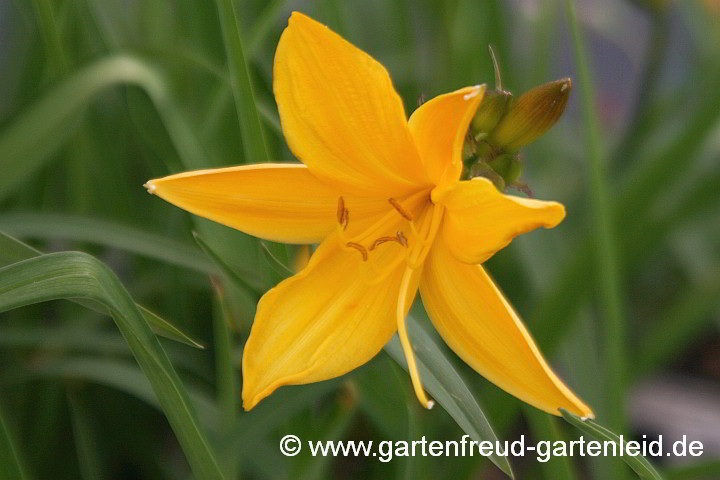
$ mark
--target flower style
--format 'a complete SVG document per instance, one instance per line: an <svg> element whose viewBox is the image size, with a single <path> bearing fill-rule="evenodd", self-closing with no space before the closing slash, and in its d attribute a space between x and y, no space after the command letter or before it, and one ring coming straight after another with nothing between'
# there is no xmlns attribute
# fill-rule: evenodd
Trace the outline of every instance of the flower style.
<svg viewBox="0 0 720 480"><path fill-rule="evenodd" d="M439 96L420 106L408 120L385 67L324 26L298 12L293 14L280 40L274 62L274 90L283 130L290 148L304 164L261 164L182 173L147 182L148 191L190 212L265 239L291 244L320 244L303 270L272 288L261 298L243 357L243 404L247 411L282 385L313 383L342 375L371 360L397 331L402 342L416 396L428 409L432 405L422 386L406 325L407 313L418 289L434 326L450 347L475 370L519 399L555 415L560 407L581 416L592 416L592 411L561 382L544 360L529 333L481 264L518 235L538 227L555 227L566 215L562 204L503 195L485 177L461 181L463 143L469 125L482 100L485 86L472 86Z"/></svg>

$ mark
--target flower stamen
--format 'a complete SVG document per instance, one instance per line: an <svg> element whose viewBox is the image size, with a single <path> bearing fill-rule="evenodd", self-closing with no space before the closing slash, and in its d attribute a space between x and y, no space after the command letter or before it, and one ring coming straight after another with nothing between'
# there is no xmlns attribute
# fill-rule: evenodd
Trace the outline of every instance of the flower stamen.
<svg viewBox="0 0 720 480"><path fill-rule="evenodd" d="M363 258L363 261L367 262L369 257L367 249L362 245L358 243L354 242L347 242L345 247L349 247L359 251Z"/></svg>
<svg viewBox="0 0 720 480"><path fill-rule="evenodd" d="M338 223L342 228L342 230L346 230L349 223L349 210L345 206L344 199L341 195L338 199L337 214L337 219Z"/></svg>
<svg viewBox="0 0 720 480"><path fill-rule="evenodd" d="M369 248L369 252L373 250L380 245L387 242L396 242L404 247L408 247L408 241L402 231L398 231L395 236L383 236L376 239Z"/></svg>

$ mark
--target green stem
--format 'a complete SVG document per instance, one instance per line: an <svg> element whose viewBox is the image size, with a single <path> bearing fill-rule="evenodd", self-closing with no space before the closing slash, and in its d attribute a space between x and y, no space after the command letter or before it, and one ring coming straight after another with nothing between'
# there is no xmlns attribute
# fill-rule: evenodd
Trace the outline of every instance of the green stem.
<svg viewBox="0 0 720 480"><path fill-rule="evenodd" d="M584 122L587 133L587 151L590 162L590 201L592 213L593 229L595 233L595 247L600 296L605 324L606 360L608 364L608 422L614 431L624 432L626 423L624 403L626 395L626 366L625 351L626 335L621 296L621 273L618 259L614 220L611 205L605 170L606 154L603 147L594 98L594 93L587 52L582 30L578 20L573 0L566 0L567 10L574 46L574 52L581 97ZM612 478L621 479L624 473L619 471Z"/></svg>

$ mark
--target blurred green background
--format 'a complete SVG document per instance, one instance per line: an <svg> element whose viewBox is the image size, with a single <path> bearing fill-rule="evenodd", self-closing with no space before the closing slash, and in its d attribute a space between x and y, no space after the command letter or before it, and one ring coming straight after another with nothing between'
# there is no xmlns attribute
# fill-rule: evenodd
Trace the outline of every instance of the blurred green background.
<svg viewBox="0 0 720 480"><path fill-rule="evenodd" d="M247 414L240 409L240 361L258 297L287 275L302 248L271 244L193 217L145 193L145 180L184 170L262 161L256 130L262 129L271 161L294 161L284 142L271 90L273 51L291 10L300 10L323 22L386 65L410 113L422 99L468 85L495 81L487 45L496 50L505 88L518 94L547 81L570 76L575 86L565 115L551 132L524 150L525 180L538 198L562 201L569 217L556 229L525 235L490 260L489 268L559 373L598 413L598 422L626 435L703 441L703 457L650 459L667 479L720 479L720 53L720 1L577 1L576 12L567 1L495 0L307 0L0 0L0 232L0 384L0 479L371 478L507 478L500 469L482 458L398 458L386 464L372 458L282 457L277 441L289 432L303 439L392 440L482 438L518 439L524 433L534 440L574 439L581 433L560 419L538 412L495 388L461 362L437 338L419 305L410 326L426 376L435 374L441 409L421 410L392 345L368 365L340 379L309 386L285 387ZM620 459L556 459L544 464L529 457L508 459L518 479L621 479L635 476ZM255 96L244 94L250 78Z"/></svg>

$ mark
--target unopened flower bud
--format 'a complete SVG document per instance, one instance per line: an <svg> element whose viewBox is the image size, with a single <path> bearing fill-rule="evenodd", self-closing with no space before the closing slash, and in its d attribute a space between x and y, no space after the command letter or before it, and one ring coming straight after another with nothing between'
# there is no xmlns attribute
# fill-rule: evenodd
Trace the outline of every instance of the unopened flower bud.
<svg viewBox="0 0 720 480"><path fill-rule="evenodd" d="M471 130L474 137L479 140L478 136L486 135L496 127L506 112L512 98L512 93L502 90L493 90L486 92L482 102L478 109L476 114L471 123Z"/></svg>
<svg viewBox="0 0 720 480"><path fill-rule="evenodd" d="M515 183L521 175L523 171L523 163L520 157L517 153L499 155L487 163L503 180L506 185L511 185Z"/></svg>
<svg viewBox="0 0 720 480"><path fill-rule="evenodd" d="M568 100L572 85L570 77L560 80L550 82L528 91L511 104L508 111L491 133L488 141L499 147L506 152L514 152L535 140L549 130L557 121L563 113Z"/></svg>
<svg viewBox="0 0 720 480"><path fill-rule="evenodd" d="M507 185L501 175L496 172L485 162L477 162L470 167L469 174L469 178L482 177L489 179L499 191L504 191Z"/></svg>

